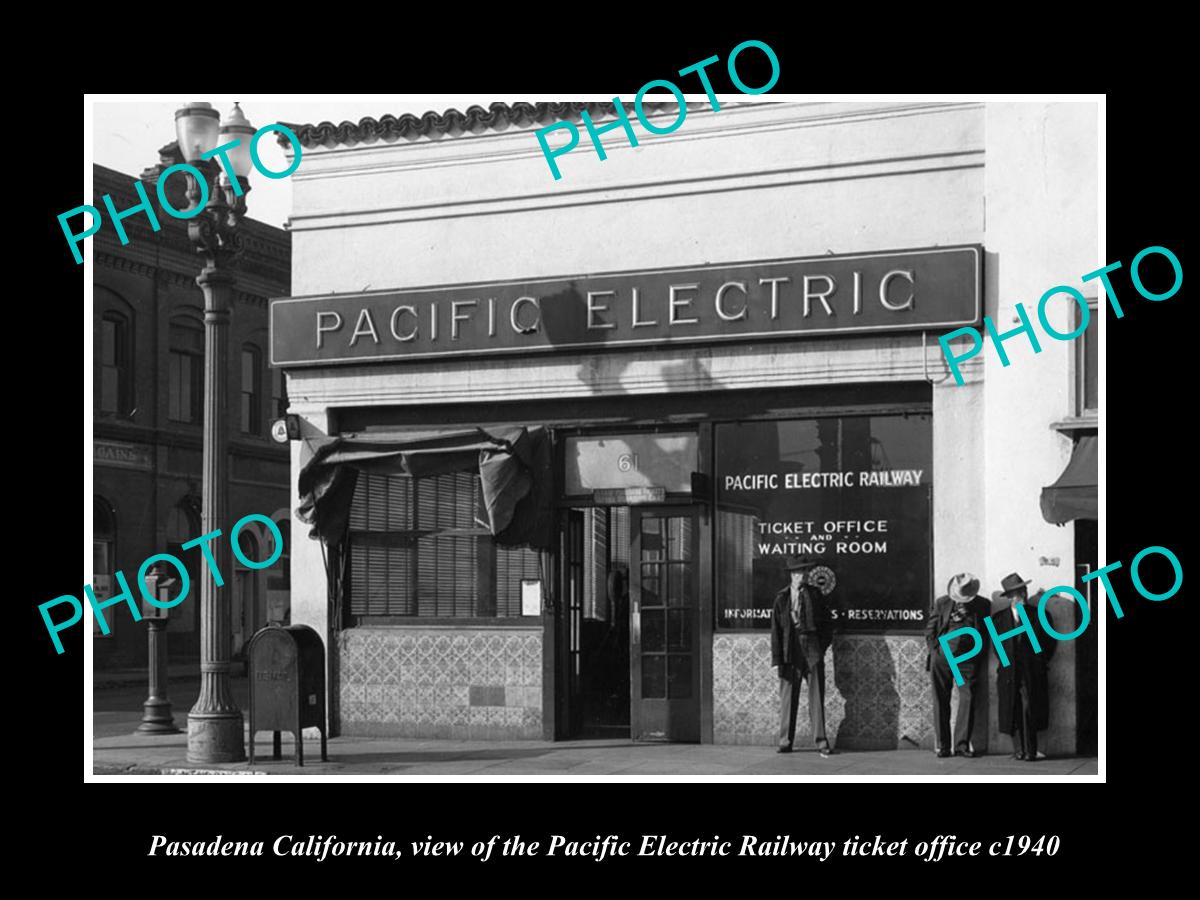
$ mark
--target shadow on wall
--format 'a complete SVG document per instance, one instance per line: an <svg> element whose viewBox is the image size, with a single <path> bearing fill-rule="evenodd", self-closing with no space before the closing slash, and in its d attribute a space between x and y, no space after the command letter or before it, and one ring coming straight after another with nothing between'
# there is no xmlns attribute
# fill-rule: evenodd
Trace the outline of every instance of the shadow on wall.
<svg viewBox="0 0 1200 900"><path fill-rule="evenodd" d="M601 349L608 339L609 329L588 329L588 315L586 299L574 283L566 290L540 299L540 326L550 344L556 348L569 349L580 355L581 361L576 374L592 395L625 393L619 381L627 363L618 357L607 357L581 351L580 345L586 345L586 350Z"/></svg>
<svg viewBox="0 0 1200 900"><path fill-rule="evenodd" d="M974 710L974 720L970 739L974 752L982 754L988 753L993 745L990 735L990 722L994 715L990 696L992 676L988 666L984 662L979 670L973 698ZM951 703L951 731L957 726L958 710L958 695L959 687L954 687Z"/></svg>
<svg viewBox="0 0 1200 900"><path fill-rule="evenodd" d="M598 328L588 329L588 312L586 298L576 285L572 284L568 289L540 299L540 326L550 344L556 348L571 349L581 357L576 376L591 394L609 396L629 393L622 383L622 377L629 366L629 360L620 355L602 353L612 331L608 329ZM685 360L663 366L660 371L660 381L665 387L685 381L689 390L705 391L717 389L722 385L713 379L704 361L705 354L691 353Z"/></svg>
<svg viewBox="0 0 1200 900"><path fill-rule="evenodd" d="M901 699L897 685L897 664L883 635L861 635L850 641L834 639L834 682L844 702L843 720L837 725L836 749L869 750L895 749L901 745L900 722Z"/></svg>

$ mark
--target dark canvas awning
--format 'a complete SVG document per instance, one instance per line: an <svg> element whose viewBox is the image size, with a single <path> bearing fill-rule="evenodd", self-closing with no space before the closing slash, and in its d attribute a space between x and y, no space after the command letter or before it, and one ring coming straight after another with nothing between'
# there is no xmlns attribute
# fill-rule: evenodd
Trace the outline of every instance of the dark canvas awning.
<svg viewBox="0 0 1200 900"><path fill-rule="evenodd" d="M310 536L323 538L329 544L339 544L344 537L358 472L424 477L455 472L471 472L480 475L484 503L489 519L489 529L499 545L550 549L552 542L552 519L554 495L549 434L545 427L485 430L477 428L457 432L413 435L401 438L373 437L336 437L314 444L315 453L299 474L300 518L313 526Z"/></svg>
<svg viewBox="0 0 1200 900"><path fill-rule="evenodd" d="M1066 468L1055 483L1043 489L1041 496L1041 509L1045 520L1059 525L1077 519L1098 519L1098 491L1097 436L1090 435L1079 438Z"/></svg>

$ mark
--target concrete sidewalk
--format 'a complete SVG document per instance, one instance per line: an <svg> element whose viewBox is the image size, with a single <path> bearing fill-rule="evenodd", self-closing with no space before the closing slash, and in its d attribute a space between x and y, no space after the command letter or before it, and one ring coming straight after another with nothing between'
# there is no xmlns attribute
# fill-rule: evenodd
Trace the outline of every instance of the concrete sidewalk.
<svg viewBox="0 0 1200 900"><path fill-rule="evenodd" d="M494 776L563 775L567 776L758 775L924 775L960 776L987 775L1053 776L1097 774L1097 758L1057 758L1029 764L1013 760L1006 754L972 759L938 759L932 752L913 750L859 752L843 751L823 760L814 750L779 755L770 747L718 745L635 743L627 740L587 740L560 742L510 741L469 741L343 737L328 741L329 762L320 762L320 740L305 739L305 766L295 767L290 736L284 735L282 761L271 759L271 733L260 732L253 769L246 763L200 767L186 763L186 735L150 736L136 734L99 738L94 741L94 772L101 775L134 774L401 775Z"/></svg>
<svg viewBox="0 0 1200 900"><path fill-rule="evenodd" d="M93 691L106 691L131 686L146 688L148 684L148 674L146 666L98 670L93 670ZM168 665L168 676L169 690L180 684L199 683L199 661L190 662L172 663ZM244 678L242 661L236 661L233 665L232 678Z"/></svg>

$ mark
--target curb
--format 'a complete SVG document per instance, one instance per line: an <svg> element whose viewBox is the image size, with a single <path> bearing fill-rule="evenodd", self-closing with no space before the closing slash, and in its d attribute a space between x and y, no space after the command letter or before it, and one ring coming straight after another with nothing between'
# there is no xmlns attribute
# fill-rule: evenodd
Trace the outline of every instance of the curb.
<svg viewBox="0 0 1200 900"><path fill-rule="evenodd" d="M169 776L186 775L252 776L271 774L264 770L239 770L179 767L164 767L129 764L98 763L93 766L93 775L165 775Z"/></svg>
<svg viewBox="0 0 1200 900"><path fill-rule="evenodd" d="M93 775L159 775L163 772L160 768L137 765L105 764L93 764Z"/></svg>

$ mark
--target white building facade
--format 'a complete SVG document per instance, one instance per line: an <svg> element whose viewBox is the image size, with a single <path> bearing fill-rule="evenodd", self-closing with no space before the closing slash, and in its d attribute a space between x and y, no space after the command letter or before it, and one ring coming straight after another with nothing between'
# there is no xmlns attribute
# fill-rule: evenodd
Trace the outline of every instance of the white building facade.
<svg viewBox="0 0 1200 900"><path fill-rule="evenodd" d="M1047 523L1039 501L1069 463L1078 438L1096 434L1096 405L1081 342L1005 340L1011 365L1001 367L990 341L953 380L936 338L988 315L1001 331L1015 327L1015 303L1033 312L1046 289L1065 283L1096 297L1079 276L1098 268L1095 104L779 103L692 105L677 131L628 145L620 128L604 134L605 161L582 140L552 178L534 133L584 104L505 108L334 128L295 126L305 146L294 184L292 297L272 304L272 362L287 371L290 406L304 439L292 442L292 489L315 454L343 438L341 463L358 474L336 547L292 529L291 621L314 627L326 642L332 733L549 739L587 735L773 745L779 736L778 692L767 613L789 555L813 556L825 570L837 631L826 658L828 738L842 749L932 747L934 728L923 619L954 573L972 571L990 595L1011 571L1040 588L1078 584L1079 566L1095 567L1095 525ZM1094 751L1095 661L1086 637L1059 644L1050 672L1051 724L1040 745L1051 755ZM515 468L528 483L548 478L541 546L500 541L506 512L489 491L485 461L508 451L518 429L547 441L549 463ZM996 731L994 652L987 666L974 736L976 748L1006 753L1011 744ZM1077 305L1061 296L1046 306L1058 331L1073 330ZM1068 597L1049 602L1056 629L1071 632L1079 614ZM807 741L805 699L801 699L796 742Z"/></svg>

